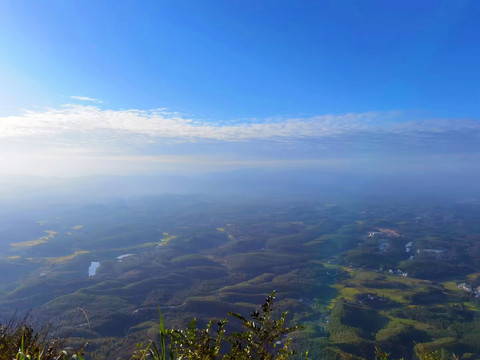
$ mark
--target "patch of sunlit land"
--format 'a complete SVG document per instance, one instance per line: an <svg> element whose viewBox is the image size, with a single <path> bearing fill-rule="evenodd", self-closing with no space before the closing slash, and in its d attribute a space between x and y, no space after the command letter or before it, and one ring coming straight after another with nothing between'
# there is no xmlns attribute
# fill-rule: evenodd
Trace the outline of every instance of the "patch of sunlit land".
<svg viewBox="0 0 480 360"><path fill-rule="evenodd" d="M466 276L467 280L472 281L478 280L477 279L479 276L480 278L480 273L472 273Z"/></svg>
<svg viewBox="0 0 480 360"><path fill-rule="evenodd" d="M83 228L85 226L81 225L76 225L78 226L73 226L72 229L74 230L78 230Z"/></svg>
<svg viewBox="0 0 480 360"><path fill-rule="evenodd" d="M47 261L51 263L59 263L63 262L68 261L78 256L83 254L87 254L91 252L92 251L87 251L83 250L85 251L77 251L70 255L65 256L61 257L49 257L45 259Z"/></svg>
<svg viewBox="0 0 480 360"><path fill-rule="evenodd" d="M13 247L29 247L34 246L45 243L49 240L54 238L57 233L57 232L50 230L48 230L44 232L48 234L35 240L21 242L13 243L9 244Z"/></svg>
<svg viewBox="0 0 480 360"><path fill-rule="evenodd" d="M174 235L169 234L164 232L163 235L166 236L163 241L162 244L166 244L170 241L176 238L176 236Z"/></svg>
<svg viewBox="0 0 480 360"><path fill-rule="evenodd" d="M407 325L410 325L415 327L416 329L426 331L432 329L432 325L425 322L423 322L416 320L405 318L401 318L393 316L389 313L384 311L380 311L379 313L387 317L392 321L393 321Z"/></svg>
<svg viewBox="0 0 480 360"><path fill-rule="evenodd" d="M332 307L338 298L343 298L350 301L354 301L356 295L364 293L375 293L379 296L387 297L396 302L403 304L409 304L407 297L427 288L427 284L425 281L411 278L392 276L386 276L375 272L360 270L355 270L348 268L343 268L349 273L350 277L332 286L338 291L338 296L332 302ZM393 288L390 285L388 289L382 286L387 283L394 286L395 283L406 285L410 288ZM376 288L375 284L379 285Z"/></svg>
<svg viewBox="0 0 480 360"><path fill-rule="evenodd" d="M400 237L400 235L397 231L397 230L385 228L377 228L382 234L390 237Z"/></svg>
<svg viewBox="0 0 480 360"><path fill-rule="evenodd" d="M38 239L37 240L25 241L26 242L11 243L10 245L13 247L29 247L38 245L43 244L48 242L46 240Z"/></svg>
<svg viewBox="0 0 480 360"><path fill-rule="evenodd" d="M158 246L162 246L166 244L170 241L176 238L176 236L174 235L172 235L166 232L163 232L163 236L166 236L159 242L151 242L145 243L139 246L139 247L144 248L142 247Z"/></svg>
<svg viewBox="0 0 480 360"><path fill-rule="evenodd" d="M226 229L224 228L218 227L216 230L221 233L225 233L226 231ZM234 236L231 234L229 234L227 235L228 239L233 240L234 240ZM228 227L231 224L227 224Z"/></svg>
<svg viewBox="0 0 480 360"><path fill-rule="evenodd" d="M8 259L14 260L19 259L20 259L20 256L9 256Z"/></svg>
<svg viewBox="0 0 480 360"><path fill-rule="evenodd" d="M453 291L458 291L457 283L454 281L447 281L442 283L445 289Z"/></svg>
<svg viewBox="0 0 480 360"><path fill-rule="evenodd" d="M470 302L462 302L463 307L471 311L478 312L479 310Z"/></svg>

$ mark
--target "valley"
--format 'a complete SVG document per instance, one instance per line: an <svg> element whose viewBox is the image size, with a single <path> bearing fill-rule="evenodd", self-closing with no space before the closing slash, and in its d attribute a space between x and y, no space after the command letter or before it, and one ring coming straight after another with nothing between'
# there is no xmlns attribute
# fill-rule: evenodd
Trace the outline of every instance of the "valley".
<svg viewBox="0 0 480 360"><path fill-rule="evenodd" d="M423 343L431 349L446 349L473 359L480 355L480 308L475 290L480 284L480 225L477 220L480 213L479 202L366 199L334 199L291 201L266 201L259 199L217 199L200 196L172 196L117 200L84 206L58 206L23 214L17 218L4 219L0 224L0 270L0 321L5 322L13 316L28 316L38 327L50 323L53 336L68 337L72 345L89 341L89 353L96 359L116 358L132 352L137 342L155 338L158 328L158 310L159 306L168 327L184 327L195 316L203 324L213 318L222 319L229 310L247 315L273 290L277 291L276 310L290 312L289 322L305 326L291 336L299 352L308 350L312 357L349 355L355 358L372 358L375 344L398 357L411 358L416 343Z"/></svg>

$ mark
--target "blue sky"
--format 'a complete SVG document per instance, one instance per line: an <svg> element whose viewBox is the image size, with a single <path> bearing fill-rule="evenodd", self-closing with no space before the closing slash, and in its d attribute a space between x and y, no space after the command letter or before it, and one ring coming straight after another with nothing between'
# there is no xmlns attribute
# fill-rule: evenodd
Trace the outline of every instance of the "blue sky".
<svg viewBox="0 0 480 360"><path fill-rule="evenodd" d="M480 4L477 0L441 1L144 1L12 1L0 1L0 154L4 159L0 174L18 173L72 175L192 169L213 170L246 167L308 166L333 168L393 162L422 168L423 163L443 167L475 164L479 150L480 118Z"/></svg>

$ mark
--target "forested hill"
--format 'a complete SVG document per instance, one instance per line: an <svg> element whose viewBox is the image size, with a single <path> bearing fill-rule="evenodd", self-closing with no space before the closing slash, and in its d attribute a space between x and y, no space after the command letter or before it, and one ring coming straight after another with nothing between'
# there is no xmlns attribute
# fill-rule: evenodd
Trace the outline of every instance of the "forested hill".
<svg viewBox="0 0 480 360"><path fill-rule="evenodd" d="M205 197L169 196L114 201L89 205L56 207L25 213L0 220L0 239L3 250L0 260L0 321L5 324L15 312L20 317L27 313L36 328L51 323L52 336L66 338L75 346L89 342L89 354L96 359L111 359L135 351L135 344L157 336L159 305L168 328L185 328L193 317L201 328L211 319L222 319L230 310L247 317L271 290L278 290L274 316L288 310L287 324L302 324L304 328L292 334L293 346L301 353L308 350L312 359L327 354L348 354L355 357L374 357L375 344L396 357L412 358L416 342L423 344L429 349L443 349L450 352L480 354L478 309L479 223L480 205L476 202L420 202L395 200L283 201L272 202L219 200Z"/></svg>

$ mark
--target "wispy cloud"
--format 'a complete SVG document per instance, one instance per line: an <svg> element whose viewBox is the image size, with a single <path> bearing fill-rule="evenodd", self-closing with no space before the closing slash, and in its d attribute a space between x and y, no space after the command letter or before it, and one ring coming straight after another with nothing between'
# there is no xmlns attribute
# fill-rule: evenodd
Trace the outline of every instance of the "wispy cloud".
<svg viewBox="0 0 480 360"><path fill-rule="evenodd" d="M41 111L26 111L23 115L0 118L0 138L50 136L57 137L77 135L98 136L105 139L132 137L141 142L150 142L159 139L174 139L178 141L215 140L230 142L260 140L289 141L334 138L341 136L361 137L366 141L377 141L385 136L398 135L426 139L455 134L460 131L480 132L480 121L454 120L398 121L401 114L397 112L380 112L352 113L336 115L324 115L306 118L278 118L259 121L244 121L233 124L198 120L168 113L163 110L105 110L93 105L75 105L69 104L56 109L52 108Z"/></svg>
<svg viewBox="0 0 480 360"><path fill-rule="evenodd" d="M42 163L42 168L46 171L45 164L63 174L67 172L73 174L115 171L151 171L155 169L193 169L231 168L297 166L365 168L364 164L370 163L375 169L415 163L423 169L426 163L474 163L480 155L480 122L476 120L448 119L408 120L406 115L399 112L375 112L326 115L301 118L280 118L247 120L231 122L215 122L186 117L163 109L145 110L120 110L102 109L95 105L76 105L70 104L55 108L25 112L21 115L0 118L0 173L24 173Z"/></svg>
<svg viewBox="0 0 480 360"><path fill-rule="evenodd" d="M82 96L70 96L70 98L75 100L91 102L96 103L103 103L103 101L98 99Z"/></svg>

